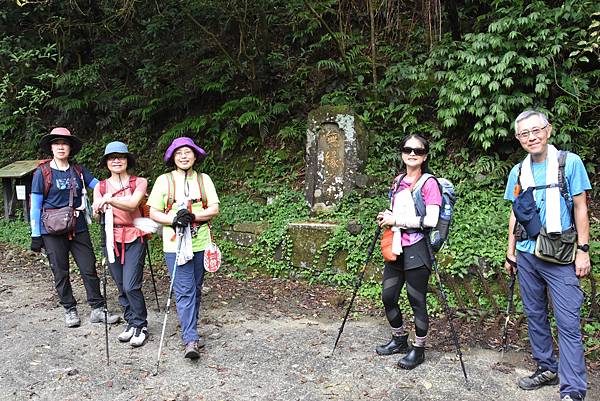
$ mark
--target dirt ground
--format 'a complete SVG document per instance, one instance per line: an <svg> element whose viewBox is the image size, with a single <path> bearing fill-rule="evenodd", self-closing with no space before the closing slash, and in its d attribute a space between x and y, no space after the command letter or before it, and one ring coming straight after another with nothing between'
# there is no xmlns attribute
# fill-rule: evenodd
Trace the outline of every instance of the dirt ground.
<svg viewBox="0 0 600 401"><path fill-rule="evenodd" d="M109 332L110 365L107 365L104 325L88 323L89 308L86 304L82 283L75 273L72 278L82 323L81 327L69 329L64 326L63 313L52 285L52 275L41 256L0 244L0 379L0 400L367 400L529 400L534 401L559 400L558 385L527 393L518 389L515 380L535 369L528 352L524 322L513 322L510 332L510 350L503 355L497 351L503 317L453 320L458 329L469 382L465 382L445 318L433 318L425 364L410 372L395 368L398 356L380 357L373 352L374 346L387 340L388 330L382 311L371 303L359 299L335 352L331 354L349 294L328 288L290 280L257 277L244 281L227 277L225 268L217 275L208 275L203 293L203 316L199 329L206 339L206 345L196 363L184 359L174 305L169 316L159 371L155 374L160 334L164 313L158 312L148 273L144 288L149 311L149 339L144 347L135 349L116 340L124 325L112 326ZM598 361L589 361L588 400L600 400ZM168 289L168 277L159 277L158 282L159 305L163 311ZM118 310L115 283L108 280L109 309Z"/></svg>

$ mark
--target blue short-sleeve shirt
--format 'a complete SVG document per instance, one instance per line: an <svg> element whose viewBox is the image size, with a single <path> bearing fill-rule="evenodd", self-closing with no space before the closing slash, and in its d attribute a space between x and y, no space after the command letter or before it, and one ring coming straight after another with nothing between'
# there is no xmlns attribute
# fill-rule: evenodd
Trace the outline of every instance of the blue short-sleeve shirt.
<svg viewBox="0 0 600 401"><path fill-rule="evenodd" d="M582 161L578 155L568 152L565 164L565 174L569 193L571 197L578 195L591 189L590 181ZM510 172L504 195L504 199L514 201L515 197L514 192L519 172L519 165L515 165ZM536 187L537 186L547 185L546 180L546 169L547 161L539 163L532 163L532 171ZM573 223L571 217L571 213L564 198L560 196L560 203L561 222L563 230L569 228ZM546 206L545 199L545 189L536 190L536 201L542 225L545 225ZM526 240L524 241L518 241L516 247L518 251L527 252L533 254L535 250L535 240Z"/></svg>

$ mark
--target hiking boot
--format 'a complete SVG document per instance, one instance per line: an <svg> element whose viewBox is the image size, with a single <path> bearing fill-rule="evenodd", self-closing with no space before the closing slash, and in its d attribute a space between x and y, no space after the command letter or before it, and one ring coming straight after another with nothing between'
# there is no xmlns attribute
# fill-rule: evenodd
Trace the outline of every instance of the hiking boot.
<svg viewBox="0 0 600 401"><path fill-rule="evenodd" d="M556 373L542 367L538 367L538 369L531 375L527 377L520 378L518 382L519 387L524 390L533 390L538 389L546 385L556 385L559 381L558 377Z"/></svg>
<svg viewBox="0 0 600 401"><path fill-rule="evenodd" d="M131 338L129 342L132 347L139 347L143 345L144 345L148 335L147 327L142 327L140 328L135 328L135 332Z"/></svg>
<svg viewBox="0 0 600 401"><path fill-rule="evenodd" d="M199 352L198 346L196 341L192 341L188 343L187 343L185 347L184 356L186 358L193 359L198 359L200 355Z"/></svg>
<svg viewBox="0 0 600 401"><path fill-rule="evenodd" d="M391 340L387 344L378 346L376 348L376 353L379 355L390 355L398 353L406 353L408 350L408 334L400 336L394 336L393 334Z"/></svg>
<svg viewBox="0 0 600 401"><path fill-rule="evenodd" d="M135 327L131 326L133 325L128 325L124 331L120 334L117 337L120 342L129 342L130 340L133 336L135 332Z"/></svg>
<svg viewBox="0 0 600 401"><path fill-rule="evenodd" d="M103 323L105 322L105 318L104 309L103 307L99 307L92 310L90 314L90 323ZM120 321L120 316L115 314L110 314L110 312L107 313L108 317L108 324L112 324L116 323Z"/></svg>
<svg viewBox="0 0 600 401"><path fill-rule="evenodd" d="M413 345L407 355L406 355L398 361L398 366L403 369L409 370L413 369L419 365L424 362L424 347L418 347Z"/></svg>
<svg viewBox="0 0 600 401"><path fill-rule="evenodd" d="M65 312L65 322L67 327L72 328L80 326L81 322L76 308L73 307Z"/></svg>
<svg viewBox="0 0 600 401"><path fill-rule="evenodd" d="M571 392L571 393L562 397L561 396L561 401L582 401L585 399L584 398L580 393L576 392Z"/></svg>

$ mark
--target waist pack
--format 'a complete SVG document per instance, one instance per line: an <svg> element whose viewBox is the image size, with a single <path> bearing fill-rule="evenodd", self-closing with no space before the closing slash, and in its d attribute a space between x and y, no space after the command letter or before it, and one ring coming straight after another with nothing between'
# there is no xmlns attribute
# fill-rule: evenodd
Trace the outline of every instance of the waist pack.
<svg viewBox="0 0 600 401"><path fill-rule="evenodd" d="M43 210L41 217L42 222L48 234L55 235L63 235L74 231L76 223L76 216L74 207L66 206L58 209L47 209Z"/></svg>
<svg viewBox="0 0 600 401"><path fill-rule="evenodd" d="M74 232L76 224L76 211L73 205L73 201L75 189L75 180L73 176L71 176L69 184L70 188L69 193L69 205L64 207L53 209L42 209L41 219L42 223L48 234L53 235L61 235Z"/></svg>
<svg viewBox="0 0 600 401"><path fill-rule="evenodd" d="M392 244L394 232L388 226L383 232L380 242L381 249L383 258L387 262L393 262L397 260L397 255L392 252Z"/></svg>
<svg viewBox="0 0 600 401"><path fill-rule="evenodd" d="M545 227L542 227L536 239L535 254L538 258L551 263L560 264L564 265L573 263L575 259L577 248L577 231L572 227L560 233L547 233Z"/></svg>

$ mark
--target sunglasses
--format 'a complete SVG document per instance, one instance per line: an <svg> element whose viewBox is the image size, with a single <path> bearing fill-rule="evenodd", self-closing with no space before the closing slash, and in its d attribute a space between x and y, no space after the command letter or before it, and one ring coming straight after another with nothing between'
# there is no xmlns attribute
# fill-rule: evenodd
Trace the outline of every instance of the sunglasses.
<svg viewBox="0 0 600 401"><path fill-rule="evenodd" d="M402 153L409 154L413 153L418 156L423 156L427 154L427 150L424 148L415 148L404 146L406 147L402 147L401 151Z"/></svg>

